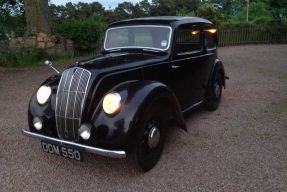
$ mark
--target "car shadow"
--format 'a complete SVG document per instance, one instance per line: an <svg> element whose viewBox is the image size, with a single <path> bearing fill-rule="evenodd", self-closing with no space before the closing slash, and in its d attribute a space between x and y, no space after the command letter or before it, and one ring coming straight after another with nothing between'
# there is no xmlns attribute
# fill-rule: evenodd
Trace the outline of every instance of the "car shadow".
<svg viewBox="0 0 287 192"><path fill-rule="evenodd" d="M135 167L131 158L120 159L116 159L99 156L88 153L83 153L83 162L80 162L49 154L41 152L41 149L35 149L38 154L42 160L41 161L48 165L59 174L70 175L76 174L81 176L85 178L91 177L100 177L102 173L106 177L115 177L123 179L143 175L143 172L139 170ZM181 143L196 137L196 134L192 128L188 128L186 131L173 124L172 123L169 129L168 128L164 151L161 159L154 169L149 172L164 170L164 169L168 168L168 159L174 159L174 154L178 152L178 148L185 147L190 149L188 142L186 146ZM207 111L202 107L201 107L185 115L185 119L187 124L191 124L203 115ZM33 144L32 148L40 147Z"/></svg>

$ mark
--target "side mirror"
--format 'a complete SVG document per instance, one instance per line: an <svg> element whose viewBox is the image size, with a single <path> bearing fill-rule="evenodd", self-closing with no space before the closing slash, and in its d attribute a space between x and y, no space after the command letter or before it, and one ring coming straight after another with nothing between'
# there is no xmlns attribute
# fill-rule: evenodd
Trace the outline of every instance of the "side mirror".
<svg viewBox="0 0 287 192"><path fill-rule="evenodd" d="M44 64L48 66L54 70L57 74L61 73L54 67L53 66L52 62L48 60L47 60L43 62L45 63Z"/></svg>

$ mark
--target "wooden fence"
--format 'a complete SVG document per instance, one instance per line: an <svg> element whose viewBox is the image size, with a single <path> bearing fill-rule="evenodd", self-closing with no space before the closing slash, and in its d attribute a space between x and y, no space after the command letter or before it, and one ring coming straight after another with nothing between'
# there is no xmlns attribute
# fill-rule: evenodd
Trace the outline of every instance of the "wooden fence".
<svg viewBox="0 0 287 192"><path fill-rule="evenodd" d="M217 31L219 31L218 35L219 39L219 46L230 46L248 44L278 44L287 43L287 28L281 27L271 27L257 26L255 27L232 28L222 28ZM101 44L98 48L87 52L82 52L78 50L75 50L75 56L97 56L101 54L102 47Z"/></svg>
<svg viewBox="0 0 287 192"><path fill-rule="evenodd" d="M227 29L229 28L223 29L219 29L219 46L224 46L248 44L266 44L283 43L287 43L287 29L281 28L262 27L258 26L260 27L251 27L243 28Z"/></svg>
<svg viewBox="0 0 287 192"><path fill-rule="evenodd" d="M79 57L81 56L86 57L90 57L97 56L101 55L102 49L102 45L100 45L95 49L87 51L82 51L75 49L74 52L74 57Z"/></svg>

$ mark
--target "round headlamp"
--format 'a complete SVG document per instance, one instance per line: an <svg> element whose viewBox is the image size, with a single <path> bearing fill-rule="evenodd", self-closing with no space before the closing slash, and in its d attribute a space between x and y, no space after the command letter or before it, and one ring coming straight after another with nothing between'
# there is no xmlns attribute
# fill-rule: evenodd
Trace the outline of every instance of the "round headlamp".
<svg viewBox="0 0 287 192"><path fill-rule="evenodd" d="M103 104L103 109L105 113L110 115L114 115L120 111L122 103L121 105L121 96L117 93L109 93L104 97Z"/></svg>
<svg viewBox="0 0 287 192"><path fill-rule="evenodd" d="M41 104L41 105L46 103L49 99L52 93L51 87L44 85L40 87L37 92L37 95L36 95L38 103Z"/></svg>

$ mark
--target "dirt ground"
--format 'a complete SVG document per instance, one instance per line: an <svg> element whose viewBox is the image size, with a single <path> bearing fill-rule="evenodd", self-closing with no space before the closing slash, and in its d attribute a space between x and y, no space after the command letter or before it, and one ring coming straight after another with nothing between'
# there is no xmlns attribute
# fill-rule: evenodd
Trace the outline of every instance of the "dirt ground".
<svg viewBox="0 0 287 192"><path fill-rule="evenodd" d="M162 158L155 168L144 174L137 171L130 162L124 159L111 159L89 154L84 154L84 162L76 162L42 152L39 141L23 136L21 132L22 128L27 128L27 106L31 95L43 80L54 72L45 67L29 69L0 69L0 191L7 191L150 191L193 191L197 192L220 191L264 192L287 191L287 45L254 45L252 46L224 47L219 49L219 56L224 63L229 80L219 109L214 112L209 112L201 108L188 116L186 120L188 127L187 133L180 129L174 129L168 137Z"/></svg>

